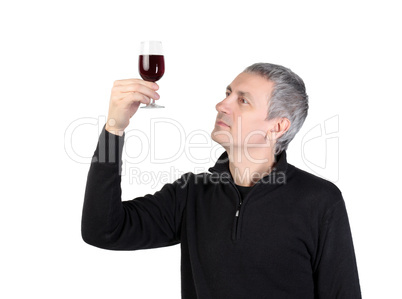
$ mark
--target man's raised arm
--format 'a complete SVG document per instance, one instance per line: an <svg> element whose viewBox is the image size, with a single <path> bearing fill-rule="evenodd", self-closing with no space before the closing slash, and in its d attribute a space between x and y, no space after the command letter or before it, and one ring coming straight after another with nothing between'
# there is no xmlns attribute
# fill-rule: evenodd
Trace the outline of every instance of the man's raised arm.
<svg viewBox="0 0 402 299"><path fill-rule="evenodd" d="M85 242L95 246L108 249L123 250L150 248L172 245L180 242L180 226L185 203L184 189L186 182L184 176L171 184L167 184L159 191L152 195L148 195L129 201L121 201L121 178L120 171L122 162L121 158L124 140L124 130L128 126L130 118L137 112L140 103L149 104L150 98L159 99L156 91L158 87L155 83L134 79L115 81L112 91L109 109L108 120L99 138L98 144L93 157L88 175L82 217L82 236Z"/></svg>

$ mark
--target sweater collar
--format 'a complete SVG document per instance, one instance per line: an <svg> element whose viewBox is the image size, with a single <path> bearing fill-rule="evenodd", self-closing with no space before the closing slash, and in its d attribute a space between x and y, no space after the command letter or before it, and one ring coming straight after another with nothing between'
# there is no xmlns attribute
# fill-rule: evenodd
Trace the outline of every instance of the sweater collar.
<svg viewBox="0 0 402 299"><path fill-rule="evenodd" d="M227 152L226 151L221 154L221 155L213 167L209 168L209 171L212 173L222 174L225 173L231 177L231 175L229 167L229 160ZM275 162L276 162L271 172L268 176L272 175L274 172L277 173L286 173L287 167L288 165L286 157L286 151L282 151L279 155L275 155Z"/></svg>

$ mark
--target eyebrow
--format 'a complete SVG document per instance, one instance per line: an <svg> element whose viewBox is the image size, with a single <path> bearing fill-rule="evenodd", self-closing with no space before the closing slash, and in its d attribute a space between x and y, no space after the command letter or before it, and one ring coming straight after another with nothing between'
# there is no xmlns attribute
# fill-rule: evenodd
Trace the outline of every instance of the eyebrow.
<svg viewBox="0 0 402 299"><path fill-rule="evenodd" d="M240 96L244 96L250 100L251 101L253 101L253 97L252 96L249 92L239 91L236 93ZM232 92L232 89L230 85L228 85L226 89L231 92Z"/></svg>

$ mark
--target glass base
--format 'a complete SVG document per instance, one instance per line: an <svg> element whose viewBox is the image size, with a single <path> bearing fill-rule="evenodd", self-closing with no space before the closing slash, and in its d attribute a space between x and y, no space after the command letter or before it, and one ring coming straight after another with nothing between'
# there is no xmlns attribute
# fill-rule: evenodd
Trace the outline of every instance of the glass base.
<svg viewBox="0 0 402 299"><path fill-rule="evenodd" d="M150 104L149 104L145 106L141 106L140 108L148 109L159 108L165 108L164 106L158 105L154 103Z"/></svg>
<svg viewBox="0 0 402 299"><path fill-rule="evenodd" d="M155 100L151 98L151 102L148 105L140 107L141 108L153 109L154 108L164 108L164 106L159 105L155 104Z"/></svg>

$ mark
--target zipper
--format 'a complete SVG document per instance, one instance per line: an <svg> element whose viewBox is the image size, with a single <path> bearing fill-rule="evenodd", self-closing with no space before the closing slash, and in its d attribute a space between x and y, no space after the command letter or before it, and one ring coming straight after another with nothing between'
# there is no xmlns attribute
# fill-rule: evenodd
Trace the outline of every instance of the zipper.
<svg viewBox="0 0 402 299"><path fill-rule="evenodd" d="M239 234L239 218L240 212L242 201L240 201L240 205L239 203L235 216L236 220L235 221L235 230L234 239L236 240L240 239Z"/></svg>
<svg viewBox="0 0 402 299"><path fill-rule="evenodd" d="M238 196L239 202L239 203L236 210L235 215L234 225L232 237L233 240L236 241L240 239L240 222L241 210L242 205L250 195L251 194L254 188L259 182L252 187L252 190L250 190L246 197L242 200L242 199L241 195L234 182L230 180L229 180L232 185L236 191Z"/></svg>
<svg viewBox="0 0 402 299"><path fill-rule="evenodd" d="M241 206L244 201L250 196L250 193L254 190L249 190L251 191L247 194L246 198L242 199L241 195L235 184L233 180L229 179L228 180L233 187L235 189L238 196L239 202L234 216L235 216L232 233L232 241L236 241L240 239L240 232L239 225L240 227ZM218 170L214 168L210 167L209 171L214 172L218 172ZM255 185L259 184L259 180L253 187L253 189L254 189Z"/></svg>
<svg viewBox="0 0 402 299"><path fill-rule="evenodd" d="M233 240L238 240L239 238L239 223L240 213L242 202L241 195L240 193L233 182L230 180L229 180L233 187L235 189L238 196L239 202L238 206L236 210L234 224L233 232L232 237Z"/></svg>
<svg viewBox="0 0 402 299"><path fill-rule="evenodd" d="M260 182L260 181L257 182L253 187L253 188L242 201L242 199L241 195L234 182L230 179L228 179L228 180L236 191L238 196L239 202L239 203L236 210L235 215L234 223L232 233L232 240L236 241L240 239L240 232L239 225L240 227L241 206L243 202L247 199L255 188ZM218 170L216 169L211 167L209 170L211 173L214 172L218 172Z"/></svg>
<svg viewBox="0 0 402 299"><path fill-rule="evenodd" d="M238 217L239 215L240 210L241 206L241 203L240 203L237 209L235 216Z"/></svg>

